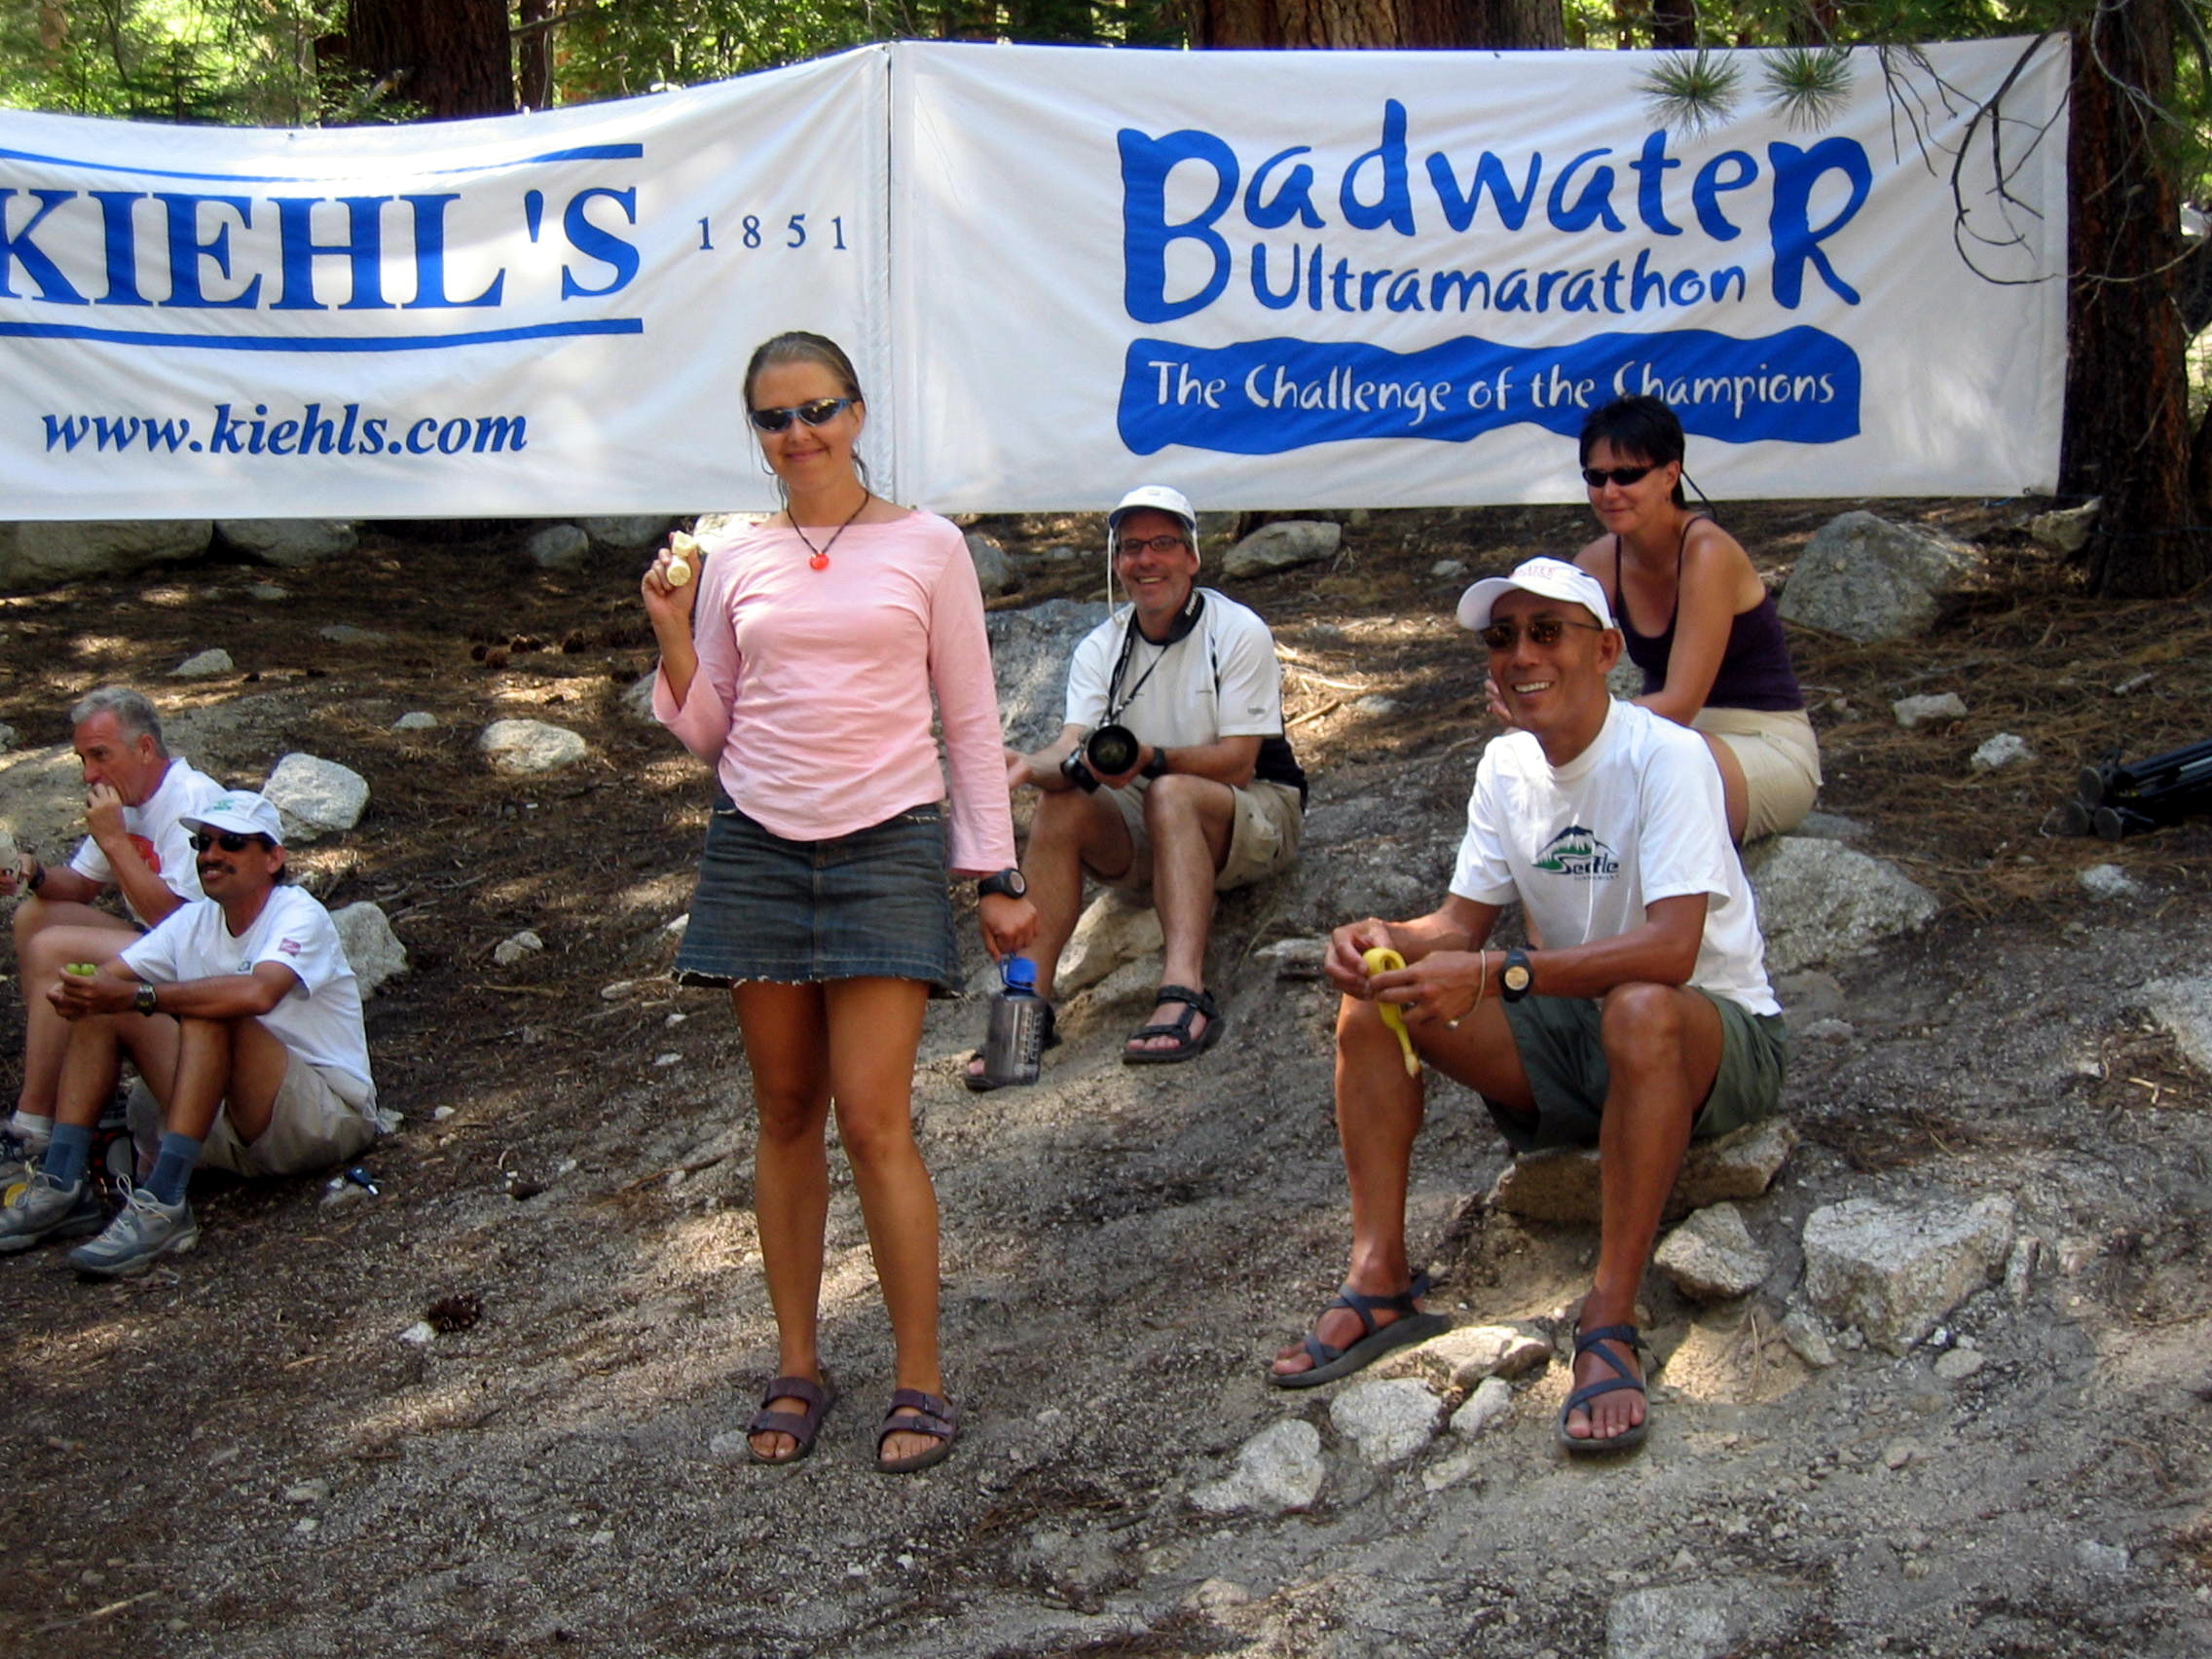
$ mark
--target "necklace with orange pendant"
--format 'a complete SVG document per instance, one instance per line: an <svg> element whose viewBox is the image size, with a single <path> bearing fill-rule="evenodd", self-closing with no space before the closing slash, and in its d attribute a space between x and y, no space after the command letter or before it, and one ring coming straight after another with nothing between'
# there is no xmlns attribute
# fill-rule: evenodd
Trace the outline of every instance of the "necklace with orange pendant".
<svg viewBox="0 0 2212 1659"><path fill-rule="evenodd" d="M836 542L858 518L872 498L871 493L864 491L863 500L822 546L817 549L793 516L791 527L810 552L809 568L817 571L827 569L830 563L830 554Z"/></svg>

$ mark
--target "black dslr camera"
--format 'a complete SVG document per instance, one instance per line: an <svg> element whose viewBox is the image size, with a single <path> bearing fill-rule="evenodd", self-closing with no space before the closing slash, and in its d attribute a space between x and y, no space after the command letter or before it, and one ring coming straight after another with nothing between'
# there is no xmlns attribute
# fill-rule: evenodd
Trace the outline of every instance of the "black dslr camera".
<svg viewBox="0 0 2212 1659"><path fill-rule="evenodd" d="M1107 724L1093 731L1084 746L1064 756L1059 768L1064 778L1088 793L1095 793L1100 787L1100 774L1118 776L1129 770L1141 753L1142 743L1129 728L1119 724Z"/></svg>

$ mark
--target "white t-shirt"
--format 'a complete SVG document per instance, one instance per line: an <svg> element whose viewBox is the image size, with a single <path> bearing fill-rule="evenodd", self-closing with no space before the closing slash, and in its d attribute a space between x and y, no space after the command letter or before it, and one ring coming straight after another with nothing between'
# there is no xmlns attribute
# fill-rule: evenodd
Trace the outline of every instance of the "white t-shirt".
<svg viewBox="0 0 2212 1659"><path fill-rule="evenodd" d="M1180 641L1161 648L1136 635L1117 688L1113 675L1133 623L1127 608L1099 625L1079 644L1070 661L1064 723L1088 730L1117 720L1156 747L1201 746L1229 736L1276 736L1283 732L1280 675L1271 632L1254 611L1214 590L1201 589L1205 600L1198 625Z"/></svg>
<svg viewBox="0 0 2212 1659"><path fill-rule="evenodd" d="M158 788L141 805L123 807L125 830L152 871L173 892L190 902L202 898L190 834L179 820L199 812L224 792L226 787L193 768L183 757L173 756ZM69 868L103 886L118 886L109 861L95 842L88 837L69 861ZM133 909L131 913L142 925L146 920Z"/></svg>
<svg viewBox="0 0 2212 1659"><path fill-rule="evenodd" d="M1566 767L1552 768L1533 734L1515 730L1491 742L1479 765L1451 892L1478 903L1503 904L1518 897L1546 944L1563 947L1619 936L1643 923L1653 901L1700 893L1710 896L1701 945L1689 984L1760 1014L1780 1013L1766 977L1754 898L1727 833L1720 777L1702 736L1633 704L1614 700L1597 740Z"/></svg>
<svg viewBox="0 0 2212 1659"><path fill-rule="evenodd" d="M326 1073L333 1088L356 1110L370 1115L375 1101L358 985L329 913L314 898L296 886L275 886L261 911L242 936L232 936L219 903L203 898L186 904L119 954L134 973L150 982L166 983L250 973L259 962L276 962L291 970L299 981L260 1021L291 1051Z"/></svg>

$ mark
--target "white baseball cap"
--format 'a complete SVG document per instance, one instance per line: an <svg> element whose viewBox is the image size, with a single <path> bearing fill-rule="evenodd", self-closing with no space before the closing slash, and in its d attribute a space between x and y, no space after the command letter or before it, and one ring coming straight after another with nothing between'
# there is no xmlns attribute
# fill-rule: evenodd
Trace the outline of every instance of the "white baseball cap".
<svg viewBox="0 0 2212 1659"><path fill-rule="evenodd" d="M1185 496L1169 486L1149 485L1130 490L1108 515L1109 531L1117 531L1124 517L1137 510L1152 510L1170 516L1185 526L1195 550L1198 536L1197 516Z"/></svg>
<svg viewBox="0 0 2212 1659"><path fill-rule="evenodd" d="M281 821L276 808L260 793L251 792L231 792L217 797L201 813L179 817L179 822L190 830L226 831L242 834L266 836L274 846L282 846Z"/></svg>
<svg viewBox="0 0 2212 1659"><path fill-rule="evenodd" d="M1604 628L1615 627L1603 585L1593 576L1571 563L1540 556L1522 563L1508 576L1485 578L1466 588L1457 605L1456 619L1461 627L1478 632L1490 625L1493 604L1504 594L1517 590L1583 606Z"/></svg>

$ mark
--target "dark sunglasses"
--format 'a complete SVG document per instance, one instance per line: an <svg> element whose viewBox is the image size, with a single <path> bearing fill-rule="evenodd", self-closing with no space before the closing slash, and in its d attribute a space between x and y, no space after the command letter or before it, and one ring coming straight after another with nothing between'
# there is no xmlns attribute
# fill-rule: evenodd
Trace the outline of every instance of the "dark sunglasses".
<svg viewBox="0 0 2212 1659"><path fill-rule="evenodd" d="M794 417L809 427L822 427L853 404L853 399L842 397L816 399L795 407L756 408L749 411L750 421L760 431L772 433L784 431L790 426Z"/></svg>
<svg viewBox="0 0 2212 1659"><path fill-rule="evenodd" d="M192 834L191 844L195 851L203 853L218 845L227 853L240 853L250 845L271 846L265 836L225 831L219 832L200 831Z"/></svg>
<svg viewBox="0 0 2212 1659"><path fill-rule="evenodd" d="M1527 636L1535 646L1548 647L1559 644L1568 626L1601 632L1605 631L1601 624L1576 622L1554 616L1532 618L1526 626ZM1480 636L1489 650L1499 651L1514 648L1524 630L1520 624L1510 621L1493 622L1480 631Z"/></svg>
<svg viewBox="0 0 2212 1659"><path fill-rule="evenodd" d="M1650 465L1604 468L1583 467L1580 473L1587 486L1593 489L1601 488L1609 483L1622 488L1631 487L1656 468Z"/></svg>
<svg viewBox="0 0 2212 1659"><path fill-rule="evenodd" d="M1135 556L1147 553L1162 554L1187 548L1189 544L1184 537L1172 535L1163 535L1144 539L1123 539L1118 544L1117 552L1123 556Z"/></svg>

